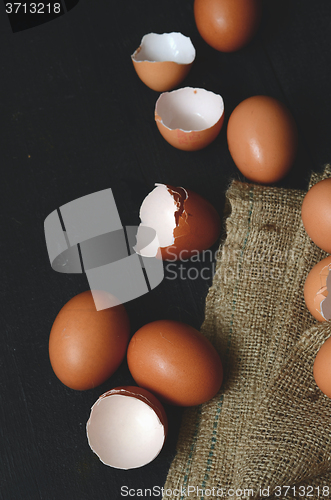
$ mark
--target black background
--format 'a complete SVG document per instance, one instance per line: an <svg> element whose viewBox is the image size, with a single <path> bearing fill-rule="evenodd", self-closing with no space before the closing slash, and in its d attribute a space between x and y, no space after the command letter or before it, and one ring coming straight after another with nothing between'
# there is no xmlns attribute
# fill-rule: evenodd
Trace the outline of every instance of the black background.
<svg viewBox="0 0 331 500"><path fill-rule="evenodd" d="M231 54L222 54L209 47L200 37L194 23L192 0L129 0L121 2L80 0L76 7L56 20L14 34L4 9L0 8L0 42L1 95L0 99L1 143L1 261L0 432L0 500L82 500L89 499L107 500L121 498L121 485L136 489L163 485L174 453L181 414L180 408L166 407L169 419L169 436L164 448L156 460L141 469L121 471L104 466L88 447L85 429L91 406L102 393L114 386L133 383L125 362L111 379L96 389L80 392L68 389L54 375L48 359L48 337L53 322L60 309L71 297L89 288L85 275L58 274L51 269L45 244L43 223L48 214L69 201L109 187L113 190L123 225L137 225L140 202L156 182L189 188L207 198L222 216L225 190L232 179L242 179L227 150L226 125L230 113L240 101L252 95L265 94L278 98L289 107L298 125L300 140L298 156L291 173L278 185L306 189L311 170L321 170L331 159L330 81L331 73L330 27L331 21L331 2L327 0L264 0L264 13L259 33L246 48ZM200 87L222 94L225 104L225 123L219 137L206 149L192 153L175 150L160 136L154 121L154 105L159 94L146 87L135 74L130 56L138 46L143 35L152 31L157 33L179 31L190 37L197 51L196 62L182 86ZM205 296L211 283L212 263L184 263L185 271L207 265L210 271L208 279L169 279L174 275L166 268L164 281L152 292L127 304L133 333L143 324L162 318L181 320L199 328L203 320Z"/></svg>

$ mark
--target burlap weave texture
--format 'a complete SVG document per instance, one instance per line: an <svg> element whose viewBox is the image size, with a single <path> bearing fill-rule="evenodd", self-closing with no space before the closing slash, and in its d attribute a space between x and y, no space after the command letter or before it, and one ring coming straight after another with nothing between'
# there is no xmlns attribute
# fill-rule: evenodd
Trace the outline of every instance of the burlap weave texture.
<svg viewBox="0 0 331 500"><path fill-rule="evenodd" d="M306 192L246 184L234 181L227 192L227 200L231 208L231 213L226 222L226 239L219 252L214 279L206 300L205 319L201 331L210 339L222 358L225 376L222 388L216 397L201 406L187 409L184 414L175 457L171 465L164 488L167 493L164 498L185 498L185 494L200 499L217 497L228 498L303 498L318 499L331 497L331 401L316 387L312 372L314 359L321 345L331 334L330 323L319 324L311 315L304 304L303 288L306 277L313 265L326 256L307 236L301 221L301 203ZM331 177L331 167L326 166L323 174L312 174L310 186L326 177Z"/></svg>

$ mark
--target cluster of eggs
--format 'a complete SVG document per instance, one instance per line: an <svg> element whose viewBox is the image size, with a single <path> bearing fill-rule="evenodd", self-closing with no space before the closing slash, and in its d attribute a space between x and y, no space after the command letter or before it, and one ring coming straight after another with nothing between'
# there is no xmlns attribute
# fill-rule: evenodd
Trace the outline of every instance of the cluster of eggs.
<svg viewBox="0 0 331 500"><path fill-rule="evenodd" d="M50 361L56 375L68 387L78 390L90 389L108 380L126 358L129 370L137 386L117 387L103 394L92 407L87 426L88 441L92 449L105 464L124 469L139 467L148 463L156 457L162 448L167 432L167 419L163 404L186 406L199 405L215 396L222 385L223 373L221 360L213 345L197 330L183 323L167 320L159 320L141 327L130 339L130 321L123 305L117 305L100 311L96 310L92 294L88 291L73 297L60 311L52 327L49 342ZM224 123L224 104L221 96L203 89L188 87L171 91L182 82L188 73L195 59L195 50L190 39L179 33L150 34L142 38L141 44L131 57L135 70L142 81L152 89L161 93L155 104L155 120L160 133L173 146L182 150L191 151L206 147L217 137ZM227 128L227 140L230 153L238 169L251 181L267 184L276 182L286 175L293 163L296 153L298 138L296 124L288 109L275 98L264 96L253 96L240 103L231 114ZM156 183L155 189L145 198L140 210L141 226L153 227L158 237L158 244L154 247L140 248L138 228L136 251L146 256L155 256L163 259L189 257L194 252L209 248L218 238L221 226L220 218L212 205L197 194L184 188ZM197 29L204 40L216 50L230 52L240 49L249 42L257 30L261 16L262 0L194 0L194 13Z"/></svg>
<svg viewBox="0 0 331 500"><path fill-rule="evenodd" d="M58 378L67 386L76 390L92 389L110 378L126 357L129 370L137 386L117 387L103 394L93 406L87 425L88 443L103 463L117 468L126 469L142 466L154 459L163 447L167 432L167 417L162 403L183 406L194 406L205 402L216 395L221 386L223 378L222 362L216 350L206 337L193 327L178 321L166 320L155 321L143 326L130 338L130 320L122 303L109 308L97 311L91 291L86 291L70 299L58 313L51 330L49 342L49 354L52 367ZM111 297L105 291L93 291L93 294L107 295L108 302Z"/></svg>
<svg viewBox="0 0 331 500"><path fill-rule="evenodd" d="M331 253L331 178L327 178L317 183L311 187L304 198L301 211L302 221L307 234L316 245L327 253ZM323 259L314 266L309 273L306 279L304 287L304 297L307 308L316 319L321 322L328 321L331 319L331 306L330 302L331 298L328 293L331 288L331 255ZM321 347L315 359L313 370L315 381L324 394L331 398L331 338L328 338Z"/></svg>
<svg viewBox="0 0 331 500"><path fill-rule="evenodd" d="M189 39L178 33L159 35L151 34L144 37L139 48L132 56L133 64L141 80L152 89L163 92L156 102L155 111L156 124L163 137L173 146L183 150L193 151L207 146L218 136L224 121L224 104L221 96L202 89L185 88L169 92L185 78L194 62L195 50ZM237 167L248 180L264 184L272 184L283 178L292 166L296 155L298 140L297 127L291 114L284 104L269 96L253 96L241 102L233 111L227 124L227 140L229 151ZM214 49L225 52L238 50L248 43L257 31L261 17L262 0L194 0L194 13L197 29L204 40ZM331 179L325 179L312 187L305 196L302 206L302 221L308 235L316 245L327 253L331 253ZM308 275L304 287L304 298L308 309L318 321L329 321L331 317L331 297L328 293L331 288L331 255L315 265ZM331 399L331 337L322 346L315 359L313 371L316 384ZM164 259L167 249L162 254Z"/></svg>
<svg viewBox="0 0 331 500"><path fill-rule="evenodd" d="M253 96L240 103L234 110L229 119L227 129L227 140L230 153L236 165L248 180L264 184L269 184L279 181L287 174L295 159L298 140L298 134L295 122L286 106L274 98L265 96ZM224 105L221 97L201 89L184 88L170 93L161 94L156 104L155 117L159 129L164 138L172 145L181 149L190 150L201 149L214 140L222 127L224 119ZM194 13L197 29L204 40L216 50L227 52L238 50L248 43L257 31L261 17L262 7L262 0L194 0ZM325 179L311 188L305 197L302 207L302 220L307 233L315 244L326 252L331 254L331 179ZM307 277L304 288L304 296L307 307L314 317L321 322L331 320L331 299L328 295L328 290L331 285L331 255L314 266ZM177 85L187 74L196 56L192 45L181 62L181 70L178 64L175 82L166 88L154 87L150 79L152 72L156 74L162 71L157 66L145 61L148 66L148 75L138 69L139 64L135 59L135 54L146 54L143 38L141 46L132 57L137 73L145 83L156 90L163 91ZM314 375L316 383L327 396L331 397L331 337L323 345L316 358L314 365ZM170 72L170 66L166 66L163 52L161 59L156 59ZM181 50L177 46L177 57Z"/></svg>
<svg viewBox="0 0 331 500"><path fill-rule="evenodd" d="M219 95L204 89L187 87L168 92L177 86L187 75L195 59L195 49L190 39L182 34L173 32L160 34L150 33L143 37L139 47L131 56L134 67L141 80L152 89L162 93L156 101L155 110L155 120L161 134L171 145L181 150L192 151L206 147L217 137L224 123L224 99ZM230 153L238 169L251 181L267 184L277 182L287 174L295 159L298 139L297 129L294 119L284 104L273 98L266 96L253 96L240 103L231 114L227 129L227 140ZM225 52L230 52L240 49L249 42L257 30L261 18L262 8L262 0L194 0L194 15L198 31L204 40L215 49Z"/></svg>
<svg viewBox="0 0 331 500"><path fill-rule="evenodd" d="M130 322L124 305L104 290L85 291L74 297L63 306L53 323L49 340L49 357L54 372L64 385L76 390L87 390L98 386L110 378L126 358L129 370L137 386L116 387L101 395L92 408L86 428L89 445L104 464L117 468L128 469L143 466L155 458L162 449L167 433L167 417L162 403L181 406L194 406L204 403L216 395L221 386L223 378L222 362L216 350L206 337L193 327L178 321L164 320L155 321L142 327L130 338ZM156 184L154 189L145 198L140 209L141 224L138 228L134 250L140 255L168 260L185 259L212 246L218 238L221 228L221 220L216 210L209 202L193 191L164 184ZM146 246L145 227L154 229L157 237ZM96 308L95 303L107 304L107 308Z"/></svg>

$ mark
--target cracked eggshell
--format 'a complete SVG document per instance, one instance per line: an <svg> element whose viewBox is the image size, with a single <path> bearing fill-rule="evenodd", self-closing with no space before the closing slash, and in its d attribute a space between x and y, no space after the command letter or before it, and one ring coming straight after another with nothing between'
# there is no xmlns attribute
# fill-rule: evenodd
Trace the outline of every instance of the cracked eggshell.
<svg viewBox="0 0 331 500"><path fill-rule="evenodd" d="M195 49L189 37L177 32L163 34L149 33L142 38L140 46L131 56L134 67L139 77L147 86L156 91L161 92L172 89L179 85L187 75L190 70L196 55Z"/></svg>
<svg viewBox="0 0 331 500"><path fill-rule="evenodd" d="M254 36L260 23L262 12L262 0L195 0L194 5L194 15L197 28L202 38L211 46L215 49L224 52L232 52L240 49L246 45Z"/></svg>
<svg viewBox="0 0 331 500"><path fill-rule="evenodd" d="M287 174L293 163L296 155L298 140L298 134L295 121L288 109L278 100L268 96L258 95L244 100L235 108L230 117L227 128L227 138L229 150L234 162L243 175L251 181L266 184L277 182Z"/></svg>
<svg viewBox="0 0 331 500"><path fill-rule="evenodd" d="M310 312L318 321L322 322L331 319L331 307L327 298L328 296L328 286L330 287L329 273L331 268L331 257L330 255L316 264L309 273L306 279L304 287L304 299L307 307ZM331 298L331 294L329 298Z"/></svg>
<svg viewBox="0 0 331 500"><path fill-rule="evenodd" d="M162 405L155 396L145 389L133 386L125 386L115 388L101 395L92 407L86 429L89 446L104 464L115 468L127 470L144 466L156 458L160 452L166 439L168 423L165 411Z"/></svg>
<svg viewBox="0 0 331 500"><path fill-rule="evenodd" d="M157 398L169 404L183 406L192 406L201 404L214 397L220 389L223 378L223 370L221 360L216 350L207 338L194 328L182 322L167 320L158 320L142 327L132 337L127 352L128 367L137 384L155 394Z"/></svg>
<svg viewBox="0 0 331 500"><path fill-rule="evenodd" d="M73 389L80 390L85 390L93 388L106 381L117 369L125 357L126 351L130 336L130 327L128 315L123 305L114 297L115 306L97 311L91 291L86 291L75 296L64 305L58 314L52 327L49 340L49 356L53 370L62 383ZM107 296L107 303L112 296L108 293L100 291L93 291L94 296L98 296L98 300L102 300L103 293Z"/></svg>
<svg viewBox="0 0 331 500"><path fill-rule="evenodd" d="M331 178L320 181L310 188L305 196L302 204L301 215L304 227L308 235L317 246L328 253L331 253Z"/></svg>
<svg viewBox="0 0 331 500"><path fill-rule="evenodd" d="M221 96L207 90L198 88L185 87L171 92L166 92L161 94L156 103L155 110L155 118L157 126L161 134L167 142L176 148L187 151L193 151L201 149L207 146L215 140L221 129L224 121L224 104Z"/></svg>
<svg viewBox="0 0 331 500"><path fill-rule="evenodd" d="M180 187L174 187L162 184L156 184L156 186L143 201L140 210L141 223L138 229L136 251L144 256L156 256L166 260L186 259L209 248L214 244L219 236L221 228L221 220L215 208L206 200L194 192ZM156 231L158 244L150 245L149 248L141 249L139 230L145 226L150 227Z"/></svg>

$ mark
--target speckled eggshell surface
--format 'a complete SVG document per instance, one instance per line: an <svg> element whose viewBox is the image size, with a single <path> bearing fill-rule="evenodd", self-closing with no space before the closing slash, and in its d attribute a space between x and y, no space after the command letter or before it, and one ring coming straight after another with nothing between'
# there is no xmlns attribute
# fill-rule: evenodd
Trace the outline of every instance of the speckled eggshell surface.
<svg viewBox="0 0 331 500"><path fill-rule="evenodd" d="M223 374L222 364L218 353L206 337L189 325L177 321L167 320L160 320L145 325L136 332L129 343L127 358L129 369L137 384L151 392L162 401L172 405L187 406L199 405L215 396L222 384Z"/></svg>

